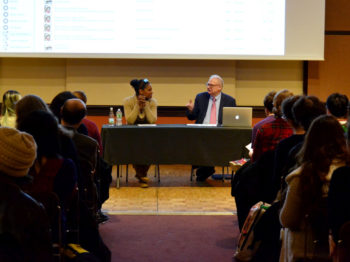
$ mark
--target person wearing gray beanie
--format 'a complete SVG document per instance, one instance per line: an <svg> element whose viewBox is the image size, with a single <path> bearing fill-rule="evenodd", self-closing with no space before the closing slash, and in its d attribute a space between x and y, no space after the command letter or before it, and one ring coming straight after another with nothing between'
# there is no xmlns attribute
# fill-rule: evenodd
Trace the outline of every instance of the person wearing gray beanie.
<svg viewBox="0 0 350 262"><path fill-rule="evenodd" d="M17 129L6 127L0 127L0 172L6 175L14 177L23 177L27 175L30 168L33 164L36 158L36 149L37 147L34 138L30 134L23 132L18 131Z"/></svg>

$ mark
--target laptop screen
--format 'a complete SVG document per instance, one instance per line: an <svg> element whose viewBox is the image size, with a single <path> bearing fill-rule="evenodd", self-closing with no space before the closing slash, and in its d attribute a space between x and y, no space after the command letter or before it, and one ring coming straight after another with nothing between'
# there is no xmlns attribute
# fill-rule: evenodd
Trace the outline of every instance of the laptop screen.
<svg viewBox="0 0 350 262"><path fill-rule="evenodd" d="M223 110L223 119L222 126L231 127L238 127L251 128L252 124L252 107L224 107Z"/></svg>

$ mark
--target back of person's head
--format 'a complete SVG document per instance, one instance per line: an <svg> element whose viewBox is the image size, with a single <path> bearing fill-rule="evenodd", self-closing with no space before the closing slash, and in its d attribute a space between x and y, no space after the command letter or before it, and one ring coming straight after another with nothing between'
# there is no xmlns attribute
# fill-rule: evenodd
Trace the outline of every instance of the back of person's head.
<svg viewBox="0 0 350 262"><path fill-rule="evenodd" d="M342 155L346 151L346 142L343 129L335 117L328 115L321 115L314 119L310 126L309 130L306 134L303 146L300 153L302 157L301 162L305 162L309 161L314 163L318 165L322 165L325 160L332 160Z"/></svg>
<svg viewBox="0 0 350 262"><path fill-rule="evenodd" d="M333 93L327 98L326 102L326 106L329 112L329 113L338 118L346 118L348 114L348 111L349 101L347 96L343 94L337 93Z"/></svg>
<svg viewBox="0 0 350 262"><path fill-rule="evenodd" d="M18 124L17 128L22 131L26 132L32 135L34 138L38 148L37 147L38 160L43 156L50 158L51 157L55 157L58 155L59 151L58 123L56 118L51 113L43 111L34 111L29 114Z"/></svg>
<svg viewBox="0 0 350 262"><path fill-rule="evenodd" d="M296 96L292 96L285 99L282 103L281 110L282 108L282 114L285 120L287 120L294 128L298 128L300 125L295 119L292 112L292 108L295 103L301 96L299 95L294 95Z"/></svg>
<svg viewBox="0 0 350 262"><path fill-rule="evenodd" d="M14 90L7 90L3 95L1 113L3 117L6 113L13 116L14 114L15 116L15 108L17 101L21 100L21 96L19 92Z"/></svg>
<svg viewBox="0 0 350 262"><path fill-rule="evenodd" d="M15 125L15 119L14 117L16 116L15 109L16 104L21 98L21 97L20 93L14 90L10 90L6 92L5 92L3 96L1 111L2 118L1 119L1 125L4 126L14 127Z"/></svg>
<svg viewBox="0 0 350 262"><path fill-rule="evenodd" d="M39 110L48 112L52 113L47 105L39 96L35 95L27 95L22 98L22 99L18 101L16 105L17 125L26 118L26 116L30 114L31 112Z"/></svg>
<svg viewBox="0 0 350 262"><path fill-rule="evenodd" d="M5 127L0 127L0 172L3 174L14 177L21 177L26 176L36 157L36 144L33 137L31 135L24 132L21 132L13 128Z"/></svg>
<svg viewBox="0 0 350 262"><path fill-rule="evenodd" d="M281 107L283 100L287 98L288 97L293 96L293 93L286 89L282 90L281 90L276 93L273 99L273 112L275 116L276 117L280 117L282 116L282 112Z"/></svg>
<svg viewBox="0 0 350 262"><path fill-rule="evenodd" d="M144 79L134 79L130 81L130 85L134 88L136 95L139 95L139 90L144 90L150 83L148 79L146 78Z"/></svg>
<svg viewBox="0 0 350 262"><path fill-rule="evenodd" d="M68 99L63 105L61 114L62 116L62 120L67 124L73 126L80 124L83 119L86 115L87 110L85 105L83 101L77 98L71 98L73 99Z"/></svg>
<svg viewBox="0 0 350 262"><path fill-rule="evenodd" d="M292 108L292 112L295 120L298 123L303 127L305 131L307 131L313 120L317 117L321 115L326 114L326 111L325 104L318 99L317 97L313 96L302 96L295 102Z"/></svg>
<svg viewBox="0 0 350 262"><path fill-rule="evenodd" d="M51 102L50 107L51 111L58 119L60 123L61 117L61 111L62 107L67 100L69 99L76 98L76 96L72 93L68 91L63 91L55 96Z"/></svg>
<svg viewBox="0 0 350 262"><path fill-rule="evenodd" d="M343 129L337 119L330 115L322 115L316 118L315 118L306 134L303 145L297 156L299 162L302 168L300 177L301 193L303 199L305 208L312 210L319 204L324 194L323 185L327 181L327 177L330 171L330 167L332 163L336 163L339 165L348 163L348 153Z"/></svg>
<svg viewBox="0 0 350 262"><path fill-rule="evenodd" d="M276 91L272 91L268 93L265 97L263 101L264 106L268 111L268 112L272 113L273 107L273 100L276 93Z"/></svg>
<svg viewBox="0 0 350 262"><path fill-rule="evenodd" d="M86 104L87 104L87 98L86 94L82 91L73 91L73 93L72 91L73 95L80 99Z"/></svg>

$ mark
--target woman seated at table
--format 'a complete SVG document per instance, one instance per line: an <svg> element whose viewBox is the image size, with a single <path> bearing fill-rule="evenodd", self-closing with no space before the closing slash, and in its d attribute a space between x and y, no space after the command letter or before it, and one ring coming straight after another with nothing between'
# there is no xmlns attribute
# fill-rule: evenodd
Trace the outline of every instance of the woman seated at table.
<svg viewBox="0 0 350 262"><path fill-rule="evenodd" d="M151 83L146 79L132 79L130 85L135 89L135 95L128 97L124 100L124 109L125 117L127 124L131 125L142 124L152 124L156 122L157 118L157 105L156 101L152 96L153 93ZM147 183L149 180L147 177L147 172L149 168L149 165L133 165L136 172L136 178L139 178L140 186L144 188L148 187Z"/></svg>

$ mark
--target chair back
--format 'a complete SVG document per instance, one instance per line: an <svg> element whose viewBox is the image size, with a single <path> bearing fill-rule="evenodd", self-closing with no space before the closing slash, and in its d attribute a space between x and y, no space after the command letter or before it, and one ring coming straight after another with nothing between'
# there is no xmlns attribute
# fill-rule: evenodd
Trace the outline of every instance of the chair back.
<svg viewBox="0 0 350 262"><path fill-rule="evenodd" d="M320 202L317 207L313 207L312 213L306 215L306 223L305 244L304 257L305 261L330 262L332 261L329 250L329 229L328 216L327 199L325 196Z"/></svg>
<svg viewBox="0 0 350 262"><path fill-rule="evenodd" d="M339 231L339 239L337 245L338 256L336 262L346 262L350 261L350 221L346 221L341 227Z"/></svg>
<svg viewBox="0 0 350 262"><path fill-rule="evenodd" d="M58 196L53 192L37 192L31 194L33 198L42 203L45 208L49 221L52 238L53 254L55 261L61 261L63 246L63 234L64 234L62 226L62 212L60 202Z"/></svg>
<svg viewBox="0 0 350 262"><path fill-rule="evenodd" d="M74 192L71 197L65 211L66 213L66 231L67 243L75 243L79 244L80 242L80 207L79 200L80 202L79 193L79 189L76 185Z"/></svg>

